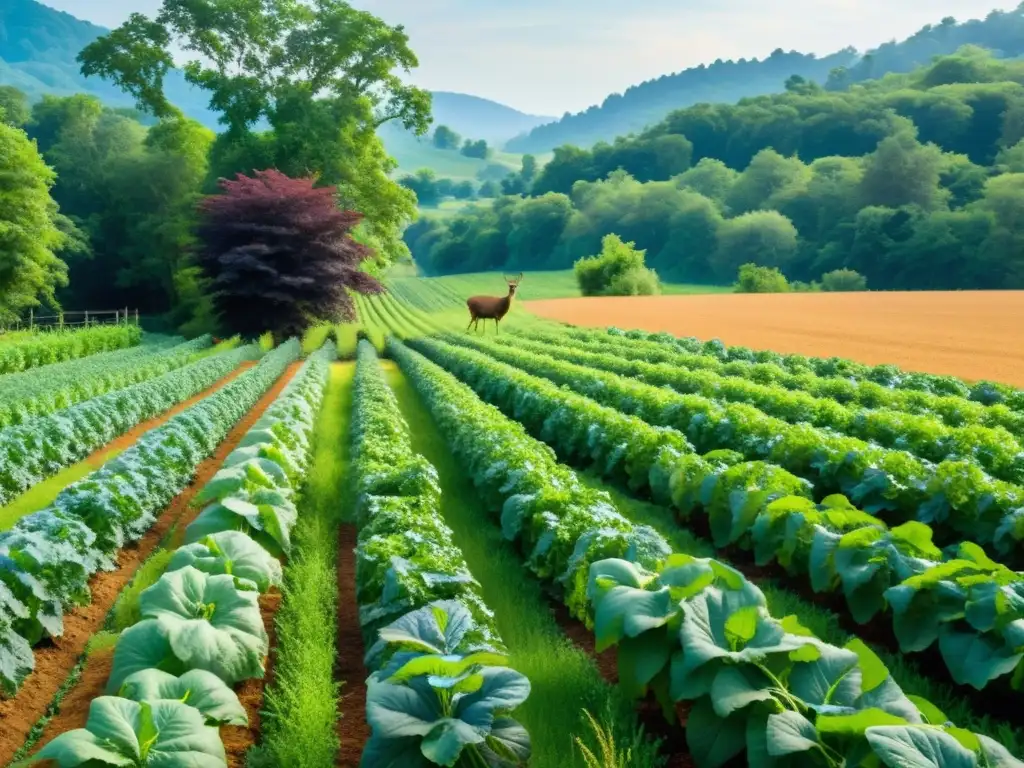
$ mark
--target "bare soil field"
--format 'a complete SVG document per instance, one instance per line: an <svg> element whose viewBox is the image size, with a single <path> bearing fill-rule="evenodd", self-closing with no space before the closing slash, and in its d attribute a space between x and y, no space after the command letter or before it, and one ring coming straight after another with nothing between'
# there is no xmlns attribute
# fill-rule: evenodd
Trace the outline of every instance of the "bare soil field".
<svg viewBox="0 0 1024 768"><path fill-rule="evenodd" d="M909 370L956 375L969 380L990 379L1024 387L1024 291L893 292L794 294L744 294L556 299L524 303L524 307L537 316L581 326L606 326L664 332L703 339L719 338L726 344L822 357L839 356L870 364L893 363Z"/></svg>

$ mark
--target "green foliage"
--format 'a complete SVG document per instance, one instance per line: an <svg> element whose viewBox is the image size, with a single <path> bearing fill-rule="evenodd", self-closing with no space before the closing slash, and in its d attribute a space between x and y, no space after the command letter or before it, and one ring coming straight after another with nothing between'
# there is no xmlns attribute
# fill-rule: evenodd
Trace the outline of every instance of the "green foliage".
<svg viewBox="0 0 1024 768"><path fill-rule="evenodd" d="M111 625L115 631L120 632L139 622L142 618L139 602L140 595L160 578L168 567L174 552L169 550L159 549L150 556L137 571L131 583L119 594L112 610Z"/></svg>
<svg viewBox="0 0 1024 768"><path fill-rule="evenodd" d="M739 293L782 293L789 292L791 288L784 275L775 267L764 267L751 263L740 265L738 279L735 285L735 291Z"/></svg>
<svg viewBox="0 0 1024 768"><path fill-rule="evenodd" d="M2 85L0 89L0 122L15 128L23 128L31 118L31 113L28 99L23 92L12 86Z"/></svg>
<svg viewBox="0 0 1024 768"><path fill-rule="evenodd" d="M646 268L644 261L645 252L636 249L634 243L624 243L618 235L610 234L603 238L601 252L597 255L582 259L575 263L574 270L581 292L584 296L601 295L654 295L660 293L660 284L654 271Z"/></svg>
<svg viewBox="0 0 1024 768"><path fill-rule="evenodd" d="M828 91L794 79L785 93L735 104L707 103L679 110L641 133L587 149L560 146L529 187L516 176L505 181L505 197L435 224L411 227L404 236L418 263L432 274L493 269L559 269L597 251L600 238L613 231L648 253L648 263L664 279L692 283L722 283L733 279L740 264L780 267L790 279L807 284L838 268L858 271L873 289L1004 289L1024 286L1024 223L1010 212L1023 209L1017 146L1024 138L1024 64L968 49L904 75L886 77L846 91ZM1019 13L1003 20L1018 25Z"/></svg>
<svg viewBox="0 0 1024 768"><path fill-rule="evenodd" d="M440 125L434 131L432 137L433 146L442 150L455 150L459 148L461 143L462 137L448 126Z"/></svg>
<svg viewBox="0 0 1024 768"><path fill-rule="evenodd" d="M481 139L475 141L470 139L466 139L460 151L463 156L482 160L486 160L490 156L491 151L486 140Z"/></svg>
<svg viewBox="0 0 1024 768"><path fill-rule="evenodd" d="M23 131L0 121L0 233L4 233L0 241L0 324L20 319L22 313L43 303L56 307L56 289L67 284L67 266L58 256L59 251L69 240L60 225L62 218L49 192L56 177Z"/></svg>
<svg viewBox="0 0 1024 768"><path fill-rule="evenodd" d="M823 274L821 278L821 286L823 291L838 292L862 291L867 290L867 282L865 278L854 270L844 269L839 269Z"/></svg>

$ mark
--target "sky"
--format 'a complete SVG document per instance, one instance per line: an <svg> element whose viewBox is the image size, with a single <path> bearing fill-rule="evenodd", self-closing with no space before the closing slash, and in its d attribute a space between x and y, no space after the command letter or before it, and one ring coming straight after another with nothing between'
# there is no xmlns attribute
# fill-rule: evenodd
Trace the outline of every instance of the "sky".
<svg viewBox="0 0 1024 768"><path fill-rule="evenodd" d="M912 34L925 25L951 15L959 21L986 16L992 9L1007 10L1017 6L1017 0L693 0L350 0L352 5L373 12L391 24L404 24L420 63L408 80L428 89L467 93L495 100L531 114L553 116L580 111L631 85L716 59L763 58L777 48L825 55L851 44L861 51ZM161 0L43 0L48 5L109 28L118 25L133 11L152 13Z"/></svg>

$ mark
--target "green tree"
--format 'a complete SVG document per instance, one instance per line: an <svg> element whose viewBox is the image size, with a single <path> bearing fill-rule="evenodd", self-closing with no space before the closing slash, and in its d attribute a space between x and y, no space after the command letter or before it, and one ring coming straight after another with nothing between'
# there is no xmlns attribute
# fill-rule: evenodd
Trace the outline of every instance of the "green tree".
<svg viewBox="0 0 1024 768"><path fill-rule="evenodd" d="M765 149L758 153L731 187L725 199L728 209L735 215L769 207L772 197L788 187L802 184L809 180L810 171L798 157L785 157L771 149Z"/></svg>
<svg viewBox="0 0 1024 768"><path fill-rule="evenodd" d="M49 192L56 176L23 131L0 122L0 320L9 321L18 317L22 312L43 302L56 306L56 289L67 282L67 269L56 253L66 242L67 236L58 224L60 217L57 206Z"/></svg>
<svg viewBox="0 0 1024 768"><path fill-rule="evenodd" d="M905 205L916 205L926 210L934 210L944 206L949 196L939 185L944 160L940 149L934 145L923 145L917 139L915 130L911 126L879 142L877 149L865 158L865 168L860 190L862 204L896 208Z"/></svg>
<svg viewBox="0 0 1024 768"><path fill-rule="evenodd" d="M485 160L490 156L491 151L486 140L481 139L476 141L470 139L466 139L461 149L461 154L466 157Z"/></svg>
<svg viewBox="0 0 1024 768"><path fill-rule="evenodd" d="M12 86L5 85L0 87L0 121L8 125L19 128L23 127L29 122L31 115L28 98L23 92Z"/></svg>
<svg viewBox="0 0 1024 768"><path fill-rule="evenodd" d="M726 280L737 272L740 265L748 263L783 268L796 256L798 244L798 233L790 220L777 211L754 211L722 222L718 234L718 245L713 264L715 271L721 279Z"/></svg>
<svg viewBox="0 0 1024 768"><path fill-rule="evenodd" d="M867 280L859 273L854 270L846 269L838 269L822 274L821 281L822 290L829 292L848 292L863 291L867 289Z"/></svg>
<svg viewBox="0 0 1024 768"><path fill-rule="evenodd" d="M402 229L415 215L415 197L388 177L395 165L384 150L375 130L391 120L422 136L430 120L430 93L404 83L402 76L418 64L403 27L389 26L372 14L355 9L342 0L319 0L314 5L281 0L241 3L231 0L204 0L194 3L165 0L154 19L135 13L123 25L87 46L79 55L83 74L106 77L135 97L140 108L162 118L177 113L165 95L165 78L172 65L171 49L182 50L193 56L184 66L186 81L210 95L210 108L219 113L226 135L215 144L210 172L225 175L271 165L290 175L314 174L322 185L336 185L340 206L359 210L365 217L356 234L375 245L382 261L394 260L407 252L399 237ZM252 128L263 120L272 127L268 136L254 135Z"/></svg>
<svg viewBox="0 0 1024 768"><path fill-rule="evenodd" d="M738 293L784 293L792 290L786 278L777 268L761 266L753 263L748 263L740 266L738 270L737 281L734 285L734 291Z"/></svg>
<svg viewBox="0 0 1024 768"><path fill-rule="evenodd" d="M444 125L439 125L435 130L432 137L432 143L434 147L443 150L459 150L462 140L461 136L449 127Z"/></svg>
<svg viewBox="0 0 1024 768"><path fill-rule="evenodd" d="M400 184L414 193L419 205L426 207L436 207L440 200L437 175L431 168L421 168L413 175L405 175L398 180Z"/></svg>
<svg viewBox="0 0 1024 768"><path fill-rule="evenodd" d="M702 158L695 166L678 175L674 179L678 185L694 191L722 205L730 191L740 176L739 172L725 165L722 161L711 158Z"/></svg>
<svg viewBox="0 0 1024 768"><path fill-rule="evenodd" d="M645 266L645 251L636 249L634 242L624 242L617 234L609 234L602 239L601 250L598 255L582 258L574 263L574 272L583 296L610 295L654 295L660 293L660 284L656 273Z"/></svg>

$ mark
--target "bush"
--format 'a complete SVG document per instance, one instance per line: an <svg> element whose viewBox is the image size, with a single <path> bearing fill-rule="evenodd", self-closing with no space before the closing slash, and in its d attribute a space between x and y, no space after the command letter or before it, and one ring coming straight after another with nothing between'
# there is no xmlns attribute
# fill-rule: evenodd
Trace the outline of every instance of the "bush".
<svg viewBox="0 0 1024 768"><path fill-rule="evenodd" d="M789 287L792 292L821 292L822 286L820 282L814 281L809 283L800 281L793 281L789 283Z"/></svg>
<svg viewBox="0 0 1024 768"><path fill-rule="evenodd" d="M789 292L791 288L785 276L776 267L763 267L749 262L739 267L737 283L733 286L736 293L776 293Z"/></svg>
<svg viewBox="0 0 1024 768"><path fill-rule="evenodd" d="M660 284L656 271L646 268L644 261L645 251L636 249L634 242L624 243L618 235L610 234L603 238L601 254L580 259L574 265L575 275L583 296L642 295L655 295L660 293Z"/></svg>
<svg viewBox="0 0 1024 768"><path fill-rule="evenodd" d="M822 275L821 281L822 289L829 292L850 292L867 290L867 282L866 278L855 270L847 269L837 269Z"/></svg>

